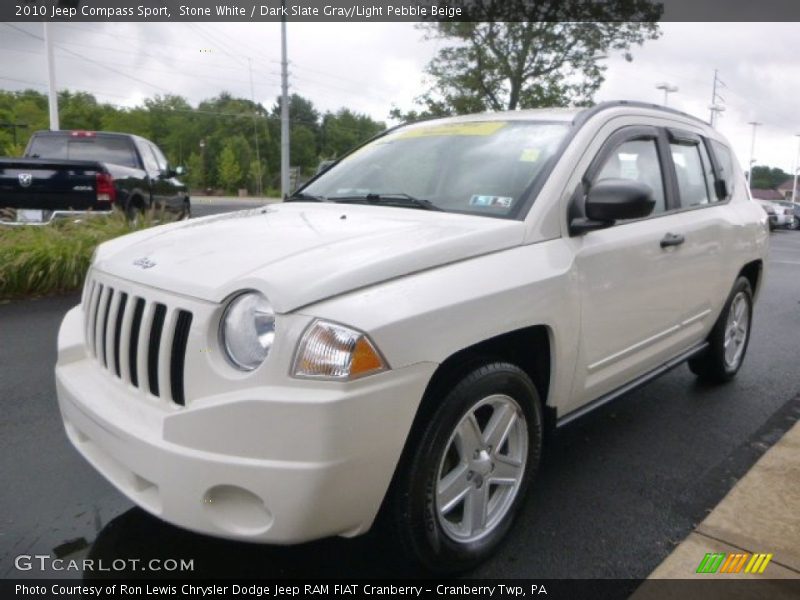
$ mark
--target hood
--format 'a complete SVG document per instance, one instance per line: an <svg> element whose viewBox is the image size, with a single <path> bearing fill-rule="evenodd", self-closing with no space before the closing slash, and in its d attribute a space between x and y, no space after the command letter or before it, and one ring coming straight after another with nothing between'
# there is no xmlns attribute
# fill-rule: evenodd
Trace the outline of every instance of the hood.
<svg viewBox="0 0 800 600"><path fill-rule="evenodd" d="M177 223L146 230L107 242L100 247L95 265L98 270L135 282L218 303L233 293L243 289L257 289L266 294L278 312L286 312L317 301L414 272L519 245L524 236L524 223L517 221L404 208L308 203L286 203Z"/></svg>

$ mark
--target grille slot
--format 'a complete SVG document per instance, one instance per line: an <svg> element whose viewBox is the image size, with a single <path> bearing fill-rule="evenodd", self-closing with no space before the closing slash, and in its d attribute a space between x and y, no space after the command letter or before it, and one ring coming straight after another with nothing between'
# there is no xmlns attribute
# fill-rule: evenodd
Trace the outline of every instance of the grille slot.
<svg viewBox="0 0 800 600"><path fill-rule="evenodd" d="M148 379L150 392L158 397L160 392L158 374L159 352L164 323L166 315L166 306L162 304L156 304L149 336L149 345L147 359Z"/></svg>
<svg viewBox="0 0 800 600"><path fill-rule="evenodd" d="M181 309L178 314L172 345L170 371L171 390L173 401L180 405L185 405L184 386L184 370L186 350L192 319L192 313Z"/></svg>
<svg viewBox="0 0 800 600"><path fill-rule="evenodd" d="M97 322L101 301L104 291L104 286L100 283L97 287L95 298L92 304L93 306L91 314L91 330L90 332L91 348L92 353L97 357L97 347L96 343L97 333Z"/></svg>
<svg viewBox="0 0 800 600"><path fill-rule="evenodd" d="M114 333L113 359L114 369L117 377L121 377L120 348L123 319L124 318L128 295L122 292L119 302L116 318Z"/></svg>
<svg viewBox="0 0 800 600"><path fill-rule="evenodd" d="M139 338L143 314L145 306L145 301L141 298L137 298L136 301L132 323L129 345L129 366L131 383L138 388L139 383L138 376L138 352Z"/></svg>
<svg viewBox="0 0 800 600"><path fill-rule="evenodd" d="M189 336L193 321L193 312L169 304L154 302L123 290L121 285L101 283L102 279L94 279L87 284L84 302L85 340L88 353L102 368L141 391L182 406L186 403L184 374Z"/></svg>
<svg viewBox="0 0 800 600"><path fill-rule="evenodd" d="M110 316L114 294L114 288L108 288L107 297L105 303L105 307L103 315L103 320L100 341L100 351L102 356L102 360L105 367L108 367L107 338L109 316Z"/></svg>

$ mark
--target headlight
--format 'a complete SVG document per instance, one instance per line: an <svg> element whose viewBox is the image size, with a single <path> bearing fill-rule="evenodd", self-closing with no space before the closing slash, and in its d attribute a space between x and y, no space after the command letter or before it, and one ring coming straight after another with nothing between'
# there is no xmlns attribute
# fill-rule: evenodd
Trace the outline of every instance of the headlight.
<svg viewBox="0 0 800 600"><path fill-rule="evenodd" d="M294 377L305 377L344 380L352 379L386 370L388 366L367 336L362 332L337 324L318 320L307 329L300 342L294 362L293 373Z"/></svg>
<svg viewBox="0 0 800 600"><path fill-rule="evenodd" d="M221 343L230 362L240 370L251 371L258 367L266 358L273 344L275 335L275 313L267 298L259 292L245 292L234 298L227 307L222 319L220 333Z"/></svg>

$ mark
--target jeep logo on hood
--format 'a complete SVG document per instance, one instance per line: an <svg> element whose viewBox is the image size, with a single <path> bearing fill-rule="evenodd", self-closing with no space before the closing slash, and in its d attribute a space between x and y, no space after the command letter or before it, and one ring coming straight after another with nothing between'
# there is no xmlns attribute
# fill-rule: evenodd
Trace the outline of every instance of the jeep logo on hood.
<svg viewBox="0 0 800 600"><path fill-rule="evenodd" d="M133 265L141 267L143 269L148 269L156 266L156 263L147 257L142 257L133 261Z"/></svg>

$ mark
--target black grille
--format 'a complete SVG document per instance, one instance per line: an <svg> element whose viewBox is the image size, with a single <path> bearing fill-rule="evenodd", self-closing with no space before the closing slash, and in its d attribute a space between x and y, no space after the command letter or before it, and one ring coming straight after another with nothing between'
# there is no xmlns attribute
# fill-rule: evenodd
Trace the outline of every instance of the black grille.
<svg viewBox="0 0 800 600"><path fill-rule="evenodd" d="M86 341L87 348L101 366L123 380L158 397L170 400L179 405L185 405L185 370L187 347L194 314L189 311L161 303L152 303L118 288L92 281L88 286L84 304Z"/></svg>

